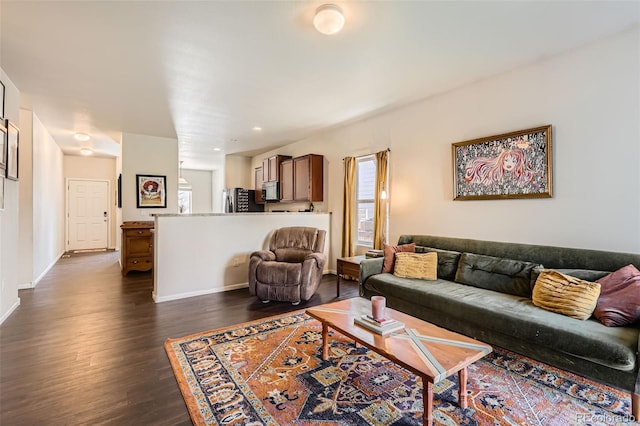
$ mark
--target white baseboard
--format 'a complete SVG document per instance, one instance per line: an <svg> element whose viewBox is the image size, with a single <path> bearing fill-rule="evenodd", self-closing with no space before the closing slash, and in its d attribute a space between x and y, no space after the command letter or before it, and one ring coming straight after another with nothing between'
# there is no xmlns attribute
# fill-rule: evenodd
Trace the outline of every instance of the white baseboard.
<svg viewBox="0 0 640 426"><path fill-rule="evenodd" d="M47 267L33 282L33 286L29 288L34 288L38 285L39 281L43 279L44 277L49 271L58 261L62 256L64 253L64 251L62 251L53 262L50 263Z"/></svg>
<svg viewBox="0 0 640 426"><path fill-rule="evenodd" d="M198 296L209 294L224 292L248 287L248 282L246 283L242 283L225 286L224 288L219 288L209 289L198 291L192 292L182 293L166 296L158 297L154 291L152 294L153 299L155 303L159 303L169 301Z"/></svg>
<svg viewBox="0 0 640 426"><path fill-rule="evenodd" d="M17 298L17 300L5 314L0 317L0 324L1 324L17 309L20 304L20 298Z"/></svg>
<svg viewBox="0 0 640 426"><path fill-rule="evenodd" d="M17 288L18 290L31 289L35 287L35 286L34 282L28 282L26 283L18 284Z"/></svg>

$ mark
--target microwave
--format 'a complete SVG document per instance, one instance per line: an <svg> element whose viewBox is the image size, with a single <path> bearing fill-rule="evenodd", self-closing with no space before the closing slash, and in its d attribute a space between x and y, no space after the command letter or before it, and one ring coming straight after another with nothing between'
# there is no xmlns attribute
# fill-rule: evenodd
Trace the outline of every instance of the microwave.
<svg viewBox="0 0 640 426"><path fill-rule="evenodd" d="M263 183L262 190L262 196L263 200L268 201L279 201L280 199L279 186L279 182L275 181L267 182Z"/></svg>

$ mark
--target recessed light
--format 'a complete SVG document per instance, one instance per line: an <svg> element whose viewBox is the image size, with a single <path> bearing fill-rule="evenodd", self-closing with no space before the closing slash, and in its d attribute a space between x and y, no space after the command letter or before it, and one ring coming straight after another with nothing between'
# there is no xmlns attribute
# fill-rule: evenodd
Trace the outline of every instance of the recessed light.
<svg viewBox="0 0 640 426"><path fill-rule="evenodd" d="M78 132L73 135L76 140L83 142L89 141L91 138L89 134Z"/></svg>
<svg viewBox="0 0 640 426"><path fill-rule="evenodd" d="M262 127L258 126L254 126L253 129L253 131L259 132L262 131Z"/></svg>
<svg viewBox="0 0 640 426"><path fill-rule="evenodd" d="M221 148L216 147L212 149L214 150L212 151L217 151L215 152L221 151Z"/></svg>
<svg viewBox="0 0 640 426"><path fill-rule="evenodd" d="M89 156L93 154L93 150L89 148L81 148L80 150L80 154L84 156Z"/></svg>

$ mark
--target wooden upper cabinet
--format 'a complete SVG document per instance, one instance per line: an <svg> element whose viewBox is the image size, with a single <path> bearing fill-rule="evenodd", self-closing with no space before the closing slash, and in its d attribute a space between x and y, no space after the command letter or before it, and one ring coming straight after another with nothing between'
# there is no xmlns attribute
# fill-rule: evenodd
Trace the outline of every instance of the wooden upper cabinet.
<svg viewBox="0 0 640 426"><path fill-rule="evenodd" d="M279 172L280 174L280 166L282 162L286 160L291 158L291 156L280 155L276 155L270 157L263 160L263 181L268 182L279 181L280 179Z"/></svg>
<svg viewBox="0 0 640 426"><path fill-rule="evenodd" d="M257 167L254 172L255 176L254 184L255 194L255 203L260 204L264 204L264 201L262 197L263 172L263 167Z"/></svg>
<svg viewBox="0 0 640 426"><path fill-rule="evenodd" d="M294 201L323 201L323 156L312 154L299 157L293 159L294 189Z"/></svg>
<svg viewBox="0 0 640 426"><path fill-rule="evenodd" d="M284 161L280 165L280 197L281 201L294 201L294 177L293 160L289 159Z"/></svg>

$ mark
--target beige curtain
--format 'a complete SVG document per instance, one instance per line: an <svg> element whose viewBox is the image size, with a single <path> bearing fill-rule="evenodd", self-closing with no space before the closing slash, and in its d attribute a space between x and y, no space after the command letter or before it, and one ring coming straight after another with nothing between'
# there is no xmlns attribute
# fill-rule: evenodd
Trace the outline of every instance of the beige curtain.
<svg viewBox="0 0 640 426"><path fill-rule="evenodd" d="M342 249L342 257L350 257L355 255L355 214L354 214L356 190L356 157L346 157L344 160L344 186L343 209Z"/></svg>
<svg viewBox="0 0 640 426"><path fill-rule="evenodd" d="M386 240L387 212L387 199L381 199L382 190L387 191L387 185L388 163L389 151L386 150L376 153L376 180L374 206L375 215L374 220L373 249L383 249L383 244Z"/></svg>

